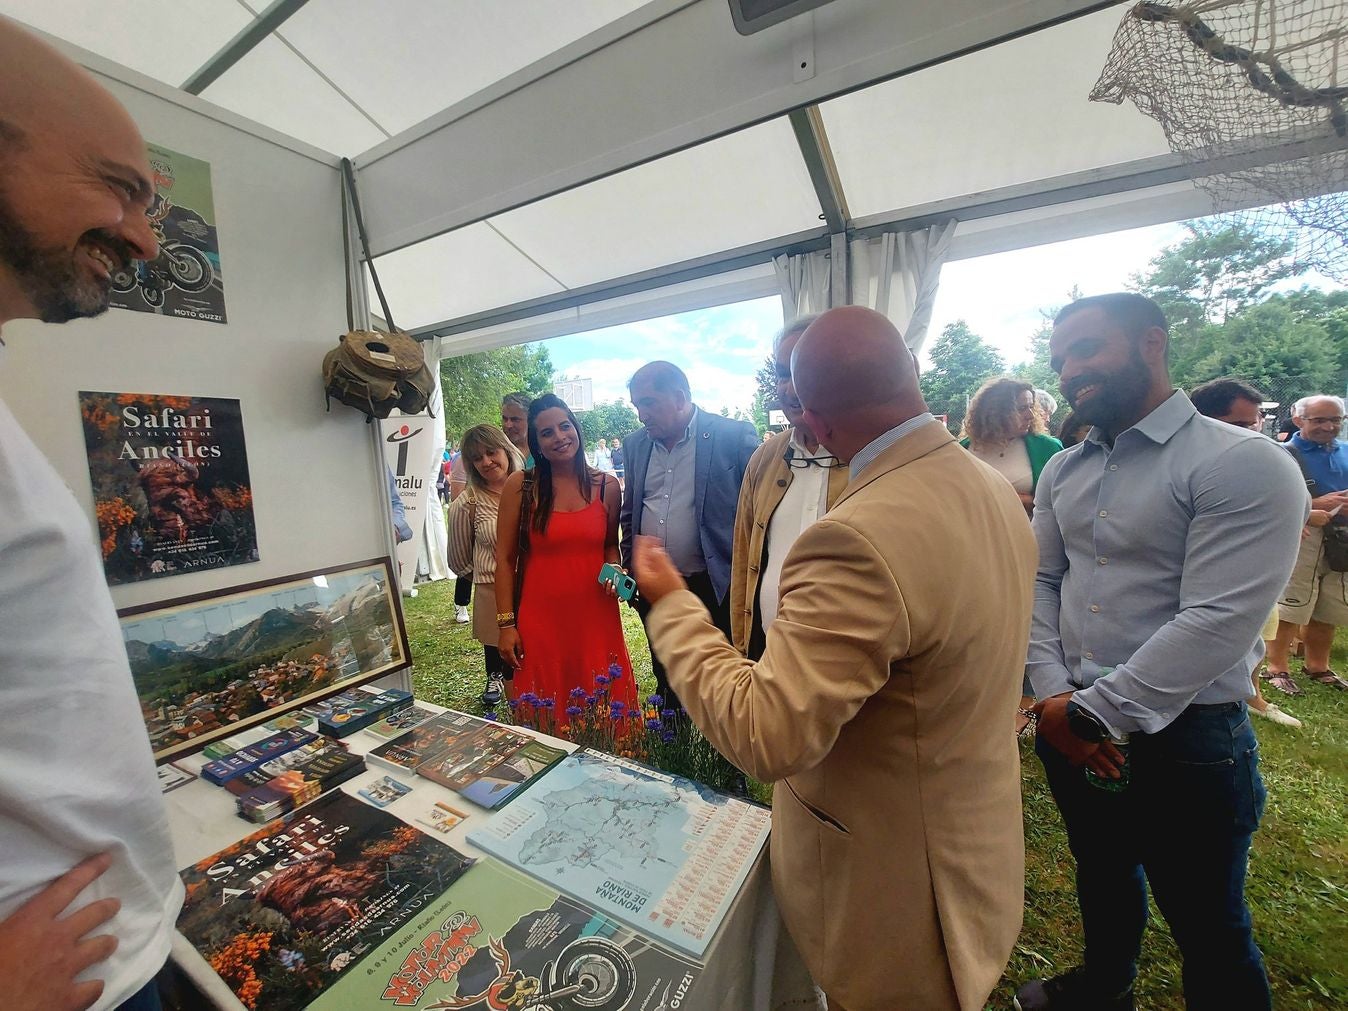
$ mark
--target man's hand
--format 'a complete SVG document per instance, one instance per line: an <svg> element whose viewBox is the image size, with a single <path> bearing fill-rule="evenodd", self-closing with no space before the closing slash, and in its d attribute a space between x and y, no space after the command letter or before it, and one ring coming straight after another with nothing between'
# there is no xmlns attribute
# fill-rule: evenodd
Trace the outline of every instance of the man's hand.
<svg viewBox="0 0 1348 1011"><path fill-rule="evenodd" d="M1311 502L1312 509L1316 510L1331 511L1339 507L1348 507L1348 491L1340 491L1314 497Z"/></svg>
<svg viewBox="0 0 1348 1011"><path fill-rule="evenodd" d="M658 538L643 535L635 538L634 563L640 594L653 606L669 594L686 588L685 582L665 551Z"/></svg>
<svg viewBox="0 0 1348 1011"><path fill-rule="evenodd" d="M1039 701L1032 709L1039 714L1037 733L1049 744L1066 757L1072 766L1085 766L1104 779L1119 779L1124 763L1124 755L1111 741L1096 743L1085 741L1072 732L1068 723L1066 710L1073 693L1069 692Z"/></svg>
<svg viewBox="0 0 1348 1011"><path fill-rule="evenodd" d="M109 958L119 943L112 935L85 936L114 917L122 905L118 899L108 898L93 902L58 920L60 915L88 884L103 874L112 863L109 854L100 854L84 861L46 887L0 923L0 988L6 1011L84 1011L103 994L103 980L76 982L74 978L86 969Z"/></svg>

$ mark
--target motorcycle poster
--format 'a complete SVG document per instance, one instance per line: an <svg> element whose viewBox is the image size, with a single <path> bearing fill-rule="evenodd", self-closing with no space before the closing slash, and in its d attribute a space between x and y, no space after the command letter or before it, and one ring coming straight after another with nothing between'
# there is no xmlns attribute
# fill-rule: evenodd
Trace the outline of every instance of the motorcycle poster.
<svg viewBox="0 0 1348 1011"><path fill-rule="evenodd" d="M147 213L160 244L159 255L152 261L133 261L131 265L113 273L111 303L113 307L190 319L227 323L225 301L209 163L154 145L146 145L157 193Z"/></svg>
<svg viewBox="0 0 1348 1011"><path fill-rule="evenodd" d="M79 400L106 580L113 585L258 561L257 539L240 403L232 399L80 391Z"/></svg>
<svg viewBox="0 0 1348 1011"><path fill-rule="evenodd" d="M413 1009L420 1011L663 1011L709 1005L690 1002L702 966L663 948L642 935L488 857L479 860L434 901L360 961L356 967L310 1005L309 1011L345 1011L350 1008Z"/></svg>

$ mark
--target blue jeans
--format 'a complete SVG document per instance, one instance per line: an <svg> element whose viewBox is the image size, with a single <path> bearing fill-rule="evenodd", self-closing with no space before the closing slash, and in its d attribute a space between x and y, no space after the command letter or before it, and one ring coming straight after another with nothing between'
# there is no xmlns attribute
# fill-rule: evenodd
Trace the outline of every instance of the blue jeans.
<svg viewBox="0 0 1348 1011"><path fill-rule="evenodd" d="M1258 747L1244 704L1189 706L1173 723L1153 735L1133 734L1129 749L1131 782L1117 794L1095 787L1041 736L1035 744L1055 800L1063 818L1076 864L1076 883L1083 925L1087 978L1101 994L1118 994L1131 987L1148 914L1148 884L1182 954L1184 1000L1189 1011L1269 1011L1272 1000L1260 950L1254 943L1244 889L1250 840L1263 812L1266 794L1258 768Z"/></svg>
<svg viewBox="0 0 1348 1011"><path fill-rule="evenodd" d="M120 1005L116 1011L162 1011L162 1006L159 995L157 979L152 979L143 988Z"/></svg>

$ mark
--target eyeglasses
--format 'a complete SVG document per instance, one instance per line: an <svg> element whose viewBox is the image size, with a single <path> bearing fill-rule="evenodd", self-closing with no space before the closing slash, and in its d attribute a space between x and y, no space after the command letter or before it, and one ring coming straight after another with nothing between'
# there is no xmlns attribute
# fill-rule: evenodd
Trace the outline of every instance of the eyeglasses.
<svg viewBox="0 0 1348 1011"><path fill-rule="evenodd" d="M843 466L842 460L833 455L828 455L816 457L810 457L804 456L797 458L794 447L788 447L783 457L789 468L794 469L806 469L812 466L816 466L822 469L830 469Z"/></svg>
<svg viewBox="0 0 1348 1011"><path fill-rule="evenodd" d="M1304 418L1303 420L1309 424L1329 424L1338 427L1342 426L1345 417L1320 418Z"/></svg>

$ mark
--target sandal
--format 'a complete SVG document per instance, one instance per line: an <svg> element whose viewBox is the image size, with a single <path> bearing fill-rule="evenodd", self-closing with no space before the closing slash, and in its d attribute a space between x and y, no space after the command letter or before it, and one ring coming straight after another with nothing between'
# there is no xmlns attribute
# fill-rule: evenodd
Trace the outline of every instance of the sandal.
<svg viewBox="0 0 1348 1011"><path fill-rule="evenodd" d="M1271 686L1290 696L1299 696L1304 695L1304 690L1299 687L1287 671L1278 672L1266 671L1261 676L1261 680L1267 680Z"/></svg>
<svg viewBox="0 0 1348 1011"><path fill-rule="evenodd" d="M1348 681L1346 681L1331 670L1325 670L1316 672L1304 671L1305 675L1313 681L1339 690L1348 690Z"/></svg>

